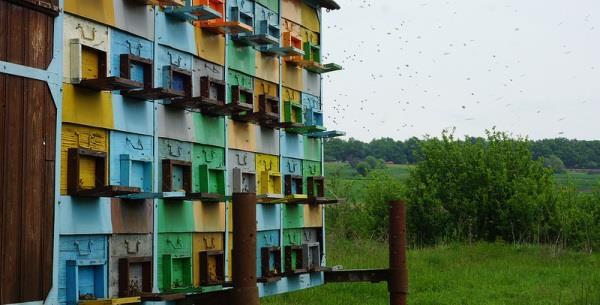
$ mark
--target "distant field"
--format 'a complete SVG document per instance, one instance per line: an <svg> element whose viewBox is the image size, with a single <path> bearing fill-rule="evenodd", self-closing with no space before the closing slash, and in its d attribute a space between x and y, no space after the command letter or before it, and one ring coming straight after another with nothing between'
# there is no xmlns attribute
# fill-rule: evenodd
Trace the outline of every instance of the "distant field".
<svg viewBox="0 0 600 305"><path fill-rule="evenodd" d="M563 174L556 174L555 177L557 184L564 185L572 182L578 190L586 192L591 191L595 185L600 184L600 173L589 173L585 171L578 171L570 170ZM341 180L358 181L367 179L357 173L348 163L342 162L329 162L325 164L325 172L327 176L338 175ZM387 165L385 169L375 170L378 172L384 172L398 179L403 180L408 177L410 168L414 166L410 165L402 165L394 164L392 165Z"/></svg>
<svg viewBox="0 0 600 305"><path fill-rule="evenodd" d="M454 245L409 251L409 304L427 305L482 304L496 305L505 304L541 305L550 304L600 305L600 255L570 252L554 253L549 247L481 243L473 245ZM377 305L388 304L386 284L362 284L329 284L321 287L279 296L269 297L261 300L261 305ZM387 245L371 241L356 241L336 240L330 237L328 241L329 253L328 266L342 265L346 268L387 268Z"/></svg>

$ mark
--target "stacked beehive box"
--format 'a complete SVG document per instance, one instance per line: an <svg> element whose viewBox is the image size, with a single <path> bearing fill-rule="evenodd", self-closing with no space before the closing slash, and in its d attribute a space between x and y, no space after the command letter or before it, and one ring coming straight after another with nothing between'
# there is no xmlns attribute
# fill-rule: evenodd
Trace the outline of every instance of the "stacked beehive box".
<svg viewBox="0 0 600 305"><path fill-rule="evenodd" d="M323 283L324 234L323 205L331 202L325 198L322 159L322 138L338 134L324 129L321 94L321 74L340 69L336 64L321 64L320 32L321 8L331 6L333 1L269 0L178 0L162 1L106 0L91 1L67 0L65 4L64 33L61 181L59 257L59 302L73 304L87 300L126 298L152 293L203 292L222 289L231 279L232 246L231 196L232 192L256 192L260 198L257 204L257 275L261 296L308 288Z"/></svg>

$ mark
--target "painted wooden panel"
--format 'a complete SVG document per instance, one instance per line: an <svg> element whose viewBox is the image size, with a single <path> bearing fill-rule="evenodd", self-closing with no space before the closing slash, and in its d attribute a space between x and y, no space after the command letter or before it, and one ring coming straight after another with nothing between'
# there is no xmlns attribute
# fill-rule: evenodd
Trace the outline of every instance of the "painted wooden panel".
<svg viewBox="0 0 600 305"><path fill-rule="evenodd" d="M78 66L73 64L72 60L76 62L80 60L77 53L70 47L74 43L80 44L104 52L108 54L110 47L109 28L96 22L81 18L73 15L65 14L64 21L63 36L63 81L69 83L73 82L76 83L80 82L82 72ZM107 59L107 66L110 67L110 56ZM75 3L75 0L70 0L67 2ZM90 0L84 0L83 2L90 2ZM91 6L87 3L83 6ZM106 0L101 1L106 3Z"/></svg>
<svg viewBox="0 0 600 305"><path fill-rule="evenodd" d="M115 15L114 0L65 0L64 7L64 11L89 19L94 20L107 25L115 26Z"/></svg>
<svg viewBox="0 0 600 305"><path fill-rule="evenodd" d="M318 9L307 4L306 2L302 1L301 6L301 24L308 29L314 32L320 32L320 15L319 17L320 8Z"/></svg>
<svg viewBox="0 0 600 305"><path fill-rule="evenodd" d="M158 210L158 229L159 233L172 233L193 232L195 227L194 211L193 202L191 201L171 200L157 200Z"/></svg>
<svg viewBox="0 0 600 305"><path fill-rule="evenodd" d="M322 241L322 237L321 239L322 233L322 228L318 227L314 227L316 228L306 228L302 230L302 233L303 243L321 243Z"/></svg>
<svg viewBox="0 0 600 305"><path fill-rule="evenodd" d="M256 155L252 152L230 149L228 152L228 168L232 169L235 168L239 168L246 172L252 172L252 173L256 172L255 156Z"/></svg>
<svg viewBox="0 0 600 305"><path fill-rule="evenodd" d="M192 68L193 75L193 80L194 84L199 84L201 77L208 76L208 77L220 80L224 80L224 66L217 64L198 58L193 58L193 70ZM193 91L194 95L192 96L200 96L200 87L196 86Z"/></svg>
<svg viewBox="0 0 600 305"><path fill-rule="evenodd" d="M108 138L107 131L102 129L71 124L63 124L62 128L61 155L61 194L65 195L67 192L67 153L69 148L84 148L104 152L108 152ZM90 187L95 185L95 180L94 176L95 170L95 165L94 160L82 159L80 165L82 173L82 183L84 187Z"/></svg>
<svg viewBox="0 0 600 305"><path fill-rule="evenodd" d="M282 0L281 3L281 14L283 18L290 20L296 23L301 24L302 22L302 18L301 13L302 15L301 7L302 1L300 0Z"/></svg>
<svg viewBox="0 0 600 305"><path fill-rule="evenodd" d="M267 154L279 155L279 130L258 126L256 127L257 137L256 135L257 143L257 152Z"/></svg>
<svg viewBox="0 0 600 305"><path fill-rule="evenodd" d="M261 52L256 52L256 77L267 81L275 83L279 83L280 76L279 69L279 57L268 55Z"/></svg>
<svg viewBox="0 0 600 305"><path fill-rule="evenodd" d="M41 81L0 74L0 153L0 237L0 303L5 304L44 300L48 294L52 285L55 201L54 182L55 161L56 109L47 85ZM52 18L43 14L3 0L0 5L0 60L36 67L45 68L52 56L52 38L53 27Z"/></svg>
<svg viewBox="0 0 600 305"><path fill-rule="evenodd" d="M192 162L192 144L188 142L184 142L176 140L165 138L159 138L159 155L160 159L169 159Z"/></svg>
<svg viewBox="0 0 600 305"><path fill-rule="evenodd" d="M192 115L194 123L195 139L196 142L209 145L224 146L225 142L225 121L224 117L216 117L208 116L197 113L193 113ZM193 88L193 96L200 96L200 78L206 76L220 80L224 80L224 67L207 61L196 58L194 58L193 65L193 82L195 85Z"/></svg>
<svg viewBox="0 0 600 305"><path fill-rule="evenodd" d="M301 245L302 243L302 229L285 229L283 232L283 238L282 242L283 246L296 245Z"/></svg>
<svg viewBox="0 0 600 305"><path fill-rule="evenodd" d="M227 194L230 195L235 191L250 192L256 192L255 153L251 152L230 149L228 152L228 161L227 165L228 175L228 179ZM234 172L234 169L239 169L240 173Z"/></svg>
<svg viewBox="0 0 600 305"><path fill-rule="evenodd" d="M114 234L148 234L153 232L153 200L131 200L115 198L111 198L111 210L112 230Z"/></svg>
<svg viewBox="0 0 600 305"><path fill-rule="evenodd" d="M322 227L323 225L323 209L322 205L304 205L304 227L313 228Z"/></svg>
<svg viewBox="0 0 600 305"><path fill-rule="evenodd" d="M112 94L112 103L114 119L113 120L114 124L113 129L121 131L147 135L151 136L154 132L153 121L153 103L141 102L139 100L126 97L119 94Z"/></svg>
<svg viewBox="0 0 600 305"><path fill-rule="evenodd" d="M182 141L194 142L195 140L194 118L191 112L159 104L160 105L156 105L158 120L158 133L160 137L175 139Z"/></svg>
<svg viewBox="0 0 600 305"><path fill-rule="evenodd" d="M256 0L256 3L258 3L268 8L268 9L277 13L279 12L279 0Z"/></svg>
<svg viewBox="0 0 600 305"><path fill-rule="evenodd" d="M229 68L248 75L255 76L256 72L256 55L257 51L251 46L241 46L231 41L228 44L228 54L229 56L227 60Z"/></svg>
<svg viewBox="0 0 600 305"><path fill-rule="evenodd" d="M281 213L280 215L281 208L281 204L257 204L257 231L275 230L279 230L281 227Z"/></svg>
<svg viewBox="0 0 600 305"><path fill-rule="evenodd" d="M216 262L209 262L209 266L204 266L200 264L200 253L206 251L223 251L225 246L225 233L217 232L218 233L193 233L192 240L192 247L193 258L192 263L194 283L194 287L201 287L201 280L207 280L201 277L206 267L209 267L208 273L216 277L217 272L216 267Z"/></svg>
<svg viewBox="0 0 600 305"><path fill-rule="evenodd" d="M255 77L254 82L254 110L257 111L259 110L258 100L260 95L264 94L276 97L279 97L279 87L277 83L266 81Z"/></svg>
<svg viewBox="0 0 600 305"><path fill-rule="evenodd" d="M111 219L111 202L109 198L83 198L67 196L61 196L58 210L60 222L60 234L109 234L113 231Z"/></svg>
<svg viewBox="0 0 600 305"><path fill-rule="evenodd" d="M307 28L303 26L301 29L301 34L303 42L309 42L314 45L320 45L320 34Z"/></svg>
<svg viewBox="0 0 600 305"><path fill-rule="evenodd" d="M305 125L309 126L313 126L321 129L325 129L324 126L324 121L321 103L321 98L306 93L302 93L302 104L304 117L304 121Z"/></svg>
<svg viewBox="0 0 600 305"><path fill-rule="evenodd" d="M102 298L107 296L107 272L108 246L107 235L61 235L59 242L58 298L59 304L75 305L81 295L90 295L94 297ZM82 265L78 267L75 263L80 260ZM87 261L90 265L84 266ZM78 276L78 281L73 280Z"/></svg>
<svg viewBox="0 0 600 305"><path fill-rule="evenodd" d="M303 82L303 70L301 67L287 63L285 60L282 64L282 85L290 88L294 90L301 91L304 85Z"/></svg>
<svg viewBox="0 0 600 305"><path fill-rule="evenodd" d="M285 229L292 228L302 228L304 225L304 205L298 204L286 204L282 206L283 216L283 225Z"/></svg>
<svg viewBox="0 0 600 305"><path fill-rule="evenodd" d="M319 161L321 160L322 152L322 147L321 143L322 143L321 139L304 136L304 154L305 160Z"/></svg>
<svg viewBox="0 0 600 305"><path fill-rule="evenodd" d="M256 130L257 126L253 124L246 123L229 120L228 125L228 146L233 149L255 152L257 148L256 140Z"/></svg>
<svg viewBox="0 0 600 305"><path fill-rule="evenodd" d="M199 57L222 66L226 65L225 64L225 37L222 35L218 35L214 34L204 31L200 28L196 27L195 30L196 53Z"/></svg>
<svg viewBox="0 0 600 305"><path fill-rule="evenodd" d="M155 67L155 81L161 86L165 88L171 88L170 84L170 80L168 79L165 71L167 71L166 67L172 65L181 69L192 72L193 66L193 55L177 49L173 47L169 47L160 45L156 51L156 59L157 63ZM182 36L176 35L167 35L173 37L180 37Z"/></svg>
<svg viewBox="0 0 600 305"><path fill-rule="evenodd" d="M224 148L197 144L193 144L192 163L193 192L206 192L225 195L225 152Z"/></svg>
<svg viewBox="0 0 600 305"><path fill-rule="evenodd" d="M110 58L109 75L116 76L121 76L121 63L120 56L123 54L129 54L152 60L153 56L153 43L150 41L134 35L115 29L110 29ZM134 79L143 83L143 73L141 77L136 77L135 69L131 69L134 71ZM134 17L129 19L135 19Z"/></svg>
<svg viewBox="0 0 600 305"><path fill-rule="evenodd" d="M216 117L208 116L197 113L191 113L194 124L194 142L208 145L219 146L224 147L225 143L225 117Z"/></svg>
<svg viewBox="0 0 600 305"><path fill-rule="evenodd" d="M115 13L115 21L116 27L123 30L145 38L152 41L154 37L154 11L153 7L141 5L135 1L126 0L122 1L114 1Z"/></svg>
<svg viewBox="0 0 600 305"><path fill-rule="evenodd" d="M117 234L109 236L109 253L109 297L114 298L119 297L119 259L128 257L132 258L137 257L152 257L153 253L153 236L150 234ZM142 279L141 265L134 267L140 270L137 272L131 272L137 277L130 279L136 286L141 285Z"/></svg>
<svg viewBox="0 0 600 305"><path fill-rule="evenodd" d="M302 274L283 278L279 281L272 283L258 283L259 292L259 296L262 297L296 291L313 287L324 284L322 273L313 273L311 274Z"/></svg>
<svg viewBox="0 0 600 305"><path fill-rule="evenodd" d="M282 156L286 157L302 159L304 158L304 137L298 134L285 132L281 132L282 141L281 152Z"/></svg>
<svg viewBox="0 0 600 305"><path fill-rule="evenodd" d="M322 176L322 169L320 161L314 161L304 160L302 166L302 172L303 176L307 177L318 176Z"/></svg>
<svg viewBox="0 0 600 305"><path fill-rule="evenodd" d="M315 73L304 69L303 72L303 84L304 86L302 91L320 98L321 94L321 74Z"/></svg>
<svg viewBox="0 0 600 305"><path fill-rule="evenodd" d="M256 160L257 182L257 187L258 193L263 194L268 193L281 194L282 189L281 180L280 178L278 183L277 181L269 179L269 184L274 184L268 186L269 192L260 192L263 187L263 183L261 180L267 179L266 175L270 172L273 173L279 173L279 160L278 156L272 155L260 154L256 154ZM275 185L276 183L279 185Z"/></svg>
<svg viewBox="0 0 600 305"><path fill-rule="evenodd" d="M141 188L143 192L152 192L152 172L153 150L153 137L116 131L110 131L110 156L109 160L110 168L110 185L119 185L137 187Z"/></svg>
<svg viewBox="0 0 600 305"><path fill-rule="evenodd" d="M64 122L87 125L102 128L112 129L114 126L114 117L112 101L112 94L107 91L92 91L85 89L76 87L70 84L63 83L63 111L62 116Z"/></svg>
<svg viewBox="0 0 600 305"><path fill-rule="evenodd" d="M157 285L160 291L169 291L169 284L175 282L180 283L181 288L191 287L192 283L192 268L191 264L192 254L192 233L162 233L158 235L158 242L157 246L158 252L157 263ZM167 283L167 275L165 271L171 272L172 276L170 283ZM172 263L171 268L166 268L164 264L170 261Z"/></svg>
<svg viewBox="0 0 600 305"><path fill-rule="evenodd" d="M248 90L253 90L254 86L254 80L252 76L233 70L229 69L228 74L227 89L229 93L227 99L228 102L231 102L231 87L237 85ZM249 102L248 100L243 102Z"/></svg>
<svg viewBox="0 0 600 305"><path fill-rule="evenodd" d="M257 268L256 266L257 272L256 276L260 278L263 274L261 266L262 266L262 253L261 248L277 247L281 247L280 240L280 230L271 230L269 231L258 231L257 234L256 260ZM271 262L271 265L274 265L275 262ZM271 256L271 260L275 259Z"/></svg>
<svg viewBox="0 0 600 305"><path fill-rule="evenodd" d="M224 203L210 203L195 201L193 205L194 213L195 224L194 228L194 232L224 232L225 230L226 211Z"/></svg>
<svg viewBox="0 0 600 305"><path fill-rule="evenodd" d="M282 163L282 173L285 175L297 175L301 176L302 174L303 167L302 166L303 162L301 159L289 158L284 157L281 161Z"/></svg>
<svg viewBox="0 0 600 305"><path fill-rule="evenodd" d="M183 161L192 162L192 143L179 141L171 139L159 138L158 141L158 153L159 159L162 165L162 160L166 159ZM183 173L180 171L175 171L173 174L176 181L176 185L179 187L183 187ZM158 166L158 188L162 191L162 166Z"/></svg>
<svg viewBox="0 0 600 305"><path fill-rule="evenodd" d="M197 54L197 48L195 40L196 33L195 32L195 28L190 22L183 22L179 19L165 14L161 11L156 14L156 25L157 36L156 38L160 44L185 52L192 54ZM177 35L173 35L172 33L177 33Z"/></svg>

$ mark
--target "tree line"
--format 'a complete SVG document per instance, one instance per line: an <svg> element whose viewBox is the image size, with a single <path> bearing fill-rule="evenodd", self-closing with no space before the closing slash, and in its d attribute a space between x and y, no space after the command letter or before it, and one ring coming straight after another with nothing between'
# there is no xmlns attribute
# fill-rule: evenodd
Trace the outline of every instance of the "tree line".
<svg viewBox="0 0 600 305"><path fill-rule="evenodd" d="M355 164L365 160L369 156L398 164L416 164L418 152L423 141L431 141L431 138L420 139L413 137L403 141L386 138L375 139L367 143L351 138L347 140L337 139L330 139L325 141L325 161L345 161ZM533 140L526 140L530 148L534 159L544 158L563 163L565 167L575 169L600 169L600 141L589 141L561 138ZM477 142L486 139L472 137L464 139L464 141Z"/></svg>
<svg viewBox="0 0 600 305"><path fill-rule="evenodd" d="M503 241L517 243L540 243L585 250L591 252L600 248L600 184L590 193L578 192L572 183L564 186L555 184L553 172L542 159L534 160L530 141L493 130L486 132L486 138L475 139L467 138L459 139L447 131L437 138L426 138L418 143L419 149L415 150L417 162L406 180L398 180L381 171L370 172L364 180L343 180L335 172L328 175L328 190L333 194L340 194L347 199L347 203L328 210L331 230L350 237L384 236L388 232L387 221L388 210L387 202L392 199L402 199L407 201L409 241L416 246L451 241Z"/></svg>

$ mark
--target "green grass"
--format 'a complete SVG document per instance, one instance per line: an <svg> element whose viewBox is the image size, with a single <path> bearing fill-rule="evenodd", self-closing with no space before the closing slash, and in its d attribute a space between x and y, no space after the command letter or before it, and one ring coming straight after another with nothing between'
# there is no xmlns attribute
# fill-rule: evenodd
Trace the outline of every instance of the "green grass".
<svg viewBox="0 0 600 305"><path fill-rule="evenodd" d="M555 181L559 184L565 185L569 183L573 183L578 190L588 192L592 190L596 186L597 186L600 180L600 173L590 173L583 171L568 171L563 174L555 174Z"/></svg>
<svg viewBox="0 0 600 305"><path fill-rule="evenodd" d="M409 303L423 305L432 304L562 304L585 305L600 304L600 255L571 252L555 253L550 247L480 243L472 245L452 245L409 251ZM262 305L349 305L354 304L375 305L388 304L388 296L386 284L328 284L324 286L293 293L261 299ZM346 268L375 268L387 267L387 245L371 241L358 242L328 238L328 266L342 265Z"/></svg>
<svg viewBox="0 0 600 305"><path fill-rule="evenodd" d="M600 173L590 173L583 171L568 170L565 174L555 174L555 180L558 185L564 185L571 183L575 186L577 190L584 192L588 192L600 183ZM358 174L348 163L340 162L329 162L325 164L325 172L327 176L338 175L341 180L348 181L363 181L367 179ZM386 165L386 169L378 169L374 171L385 173L400 180L408 179L410 168L415 165L407 165L393 164L391 165Z"/></svg>

